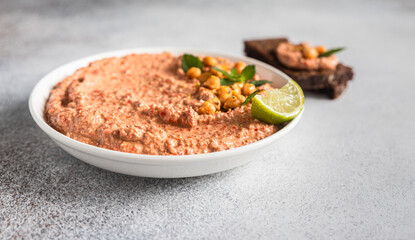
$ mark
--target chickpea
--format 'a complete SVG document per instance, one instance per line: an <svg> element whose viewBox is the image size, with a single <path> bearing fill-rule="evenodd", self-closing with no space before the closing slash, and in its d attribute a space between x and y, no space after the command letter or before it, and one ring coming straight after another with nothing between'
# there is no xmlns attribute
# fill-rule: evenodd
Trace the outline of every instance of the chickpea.
<svg viewBox="0 0 415 240"><path fill-rule="evenodd" d="M197 78L201 76L201 70L199 68L195 67L191 67L190 70L189 68L186 74L188 78Z"/></svg>
<svg viewBox="0 0 415 240"><path fill-rule="evenodd" d="M232 97L232 91L230 87L226 86L221 86L217 92L217 94L219 98L219 99L223 104L231 95Z"/></svg>
<svg viewBox="0 0 415 240"><path fill-rule="evenodd" d="M242 62L237 62L234 66L234 67L238 72L240 75L241 73L246 66L246 64Z"/></svg>
<svg viewBox="0 0 415 240"><path fill-rule="evenodd" d="M205 86L211 89L219 89L220 87L220 78L216 76L211 76L206 80L207 81L203 83L203 86Z"/></svg>
<svg viewBox="0 0 415 240"><path fill-rule="evenodd" d="M225 64L222 64L218 65L219 68L227 72L229 72L229 69L227 65Z"/></svg>
<svg viewBox="0 0 415 240"><path fill-rule="evenodd" d="M242 88L242 94L247 96L253 93L256 89L255 85L248 83L246 83Z"/></svg>
<svg viewBox="0 0 415 240"><path fill-rule="evenodd" d="M245 96L244 96L240 94L234 94L232 95L239 99L242 103L246 100Z"/></svg>
<svg viewBox="0 0 415 240"><path fill-rule="evenodd" d="M240 96L241 92L241 89L239 88L235 89L232 89L232 95L234 95L239 94Z"/></svg>
<svg viewBox="0 0 415 240"><path fill-rule="evenodd" d="M326 52L326 48L324 46L320 45L318 46L315 47L315 48L319 54L319 55L325 53Z"/></svg>
<svg viewBox="0 0 415 240"><path fill-rule="evenodd" d="M224 94L231 94L231 88L228 86L221 86L218 90L217 92L219 95Z"/></svg>
<svg viewBox="0 0 415 240"><path fill-rule="evenodd" d="M218 95L227 94L232 94L232 89L230 87L226 86L221 86L218 90Z"/></svg>
<svg viewBox="0 0 415 240"><path fill-rule="evenodd" d="M216 112L216 108L212 103L205 101L207 102L204 102L198 110L198 113L201 114L214 114Z"/></svg>
<svg viewBox="0 0 415 240"><path fill-rule="evenodd" d="M203 60L203 64L207 66L214 66L218 64L216 63L218 63L216 59L210 56L206 56Z"/></svg>
<svg viewBox="0 0 415 240"><path fill-rule="evenodd" d="M239 82L237 82L233 84L232 83L231 88L234 89L239 88L240 90L243 86L243 83Z"/></svg>
<svg viewBox="0 0 415 240"><path fill-rule="evenodd" d="M304 57L308 59L313 59L317 58L319 54L317 50L314 48L304 48L303 53Z"/></svg>
<svg viewBox="0 0 415 240"><path fill-rule="evenodd" d="M311 46L308 42L304 42L300 44L300 45L302 49L302 50L306 48L311 48Z"/></svg>
<svg viewBox="0 0 415 240"><path fill-rule="evenodd" d="M219 99L217 97L211 98L206 101L214 105L217 111L219 111L221 107L221 103Z"/></svg>
<svg viewBox="0 0 415 240"><path fill-rule="evenodd" d="M209 77L212 76L212 73L208 72L204 72L204 74L203 72L199 78L200 83L202 83L206 82Z"/></svg>
<svg viewBox="0 0 415 240"><path fill-rule="evenodd" d="M232 90L233 93L237 94L241 94L241 89L243 86L243 84L238 82L239 83L235 83L230 86Z"/></svg>
<svg viewBox="0 0 415 240"><path fill-rule="evenodd" d="M223 108L226 110L233 109L237 107L241 106L242 102L241 100L234 96L232 96L228 98L225 102Z"/></svg>

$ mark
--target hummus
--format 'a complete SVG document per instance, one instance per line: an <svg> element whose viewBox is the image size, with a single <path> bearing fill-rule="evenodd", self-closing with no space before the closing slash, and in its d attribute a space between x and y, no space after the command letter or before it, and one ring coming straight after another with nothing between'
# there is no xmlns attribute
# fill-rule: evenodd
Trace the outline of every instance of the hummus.
<svg viewBox="0 0 415 240"><path fill-rule="evenodd" d="M335 55L331 55L327 57L322 57L310 59L305 58L302 52L297 48L299 47L290 43L282 43L275 49L278 60L286 66L292 68L306 70L311 70L330 69L334 70L338 64L338 60Z"/></svg>
<svg viewBox="0 0 415 240"><path fill-rule="evenodd" d="M200 90L200 82L196 79L188 79L180 68L180 58L166 52L161 54L133 54L122 57L107 58L90 63L87 67L82 68L56 85L51 92L45 107L45 117L50 126L69 137L88 144L108 149L125 152L156 155L182 155L206 153L225 150L249 144L269 136L278 130L278 126L264 123L251 117L250 110L250 104L225 112L218 112L212 115L198 115L197 110L206 98L206 92Z"/></svg>

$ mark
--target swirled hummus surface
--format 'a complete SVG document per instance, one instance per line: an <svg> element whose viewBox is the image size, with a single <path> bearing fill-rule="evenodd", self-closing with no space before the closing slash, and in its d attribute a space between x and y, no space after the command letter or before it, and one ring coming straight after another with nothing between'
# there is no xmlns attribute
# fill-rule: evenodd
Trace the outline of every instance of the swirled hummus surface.
<svg viewBox="0 0 415 240"><path fill-rule="evenodd" d="M184 155L206 153L225 150L245 145L260 140L278 131L278 126L264 123L250 117L250 104L225 112L218 112L212 115L198 115L197 110L202 104L204 94L197 79L188 79L179 67L180 58L166 52L161 54L133 54L122 57L107 58L90 63L87 67L82 68L56 85L51 92L45 107L45 116L49 125L66 136L88 144L108 149L125 152L156 155Z"/></svg>

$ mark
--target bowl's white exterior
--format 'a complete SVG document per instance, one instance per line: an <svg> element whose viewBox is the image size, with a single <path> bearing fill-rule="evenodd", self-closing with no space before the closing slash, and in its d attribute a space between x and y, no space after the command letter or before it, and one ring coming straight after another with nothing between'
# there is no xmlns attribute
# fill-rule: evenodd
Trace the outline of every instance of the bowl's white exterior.
<svg viewBox="0 0 415 240"><path fill-rule="evenodd" d="M260 74L262 78L273 81L273 87L280 87L286 84L290 78L286 75L278 70L268 65L251 58L231 56L204 51L169 48L141 48L139 49L131 49L108 52L84 58L66 64L54 70L41 79L32 91L29 100L29 108L32 116L38 126L62 148L70 154L79 159L92 165L111 171L126 174L145 177L166 178L173 178L199 176L227 170L244 164L255 158L260 153L260 149L274 142L281 137L294 128L302 116L302 113L281 130L270 136L264 139L248 145L233 149L219 152L195 155L175 156L165 156L147 155L119 152L97 147L80 142L70 138L56 131L47 124L44 119L44 107L52 87L71 74L80 67L87 66L89 62L107 57L122 56L132 53L159 53L165 51L169 51L175 55L179 55L185 53L191 53L195 55L200 55L221 56L233 61L243 61L248 64L256 64L256 71Z"/></svg>

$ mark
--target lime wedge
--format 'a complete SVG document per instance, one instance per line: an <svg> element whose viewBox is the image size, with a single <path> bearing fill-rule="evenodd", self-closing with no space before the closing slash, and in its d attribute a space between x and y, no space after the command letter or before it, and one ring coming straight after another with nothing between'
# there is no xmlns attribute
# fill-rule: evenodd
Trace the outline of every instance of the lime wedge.
<svg viewBox="0 0 415 240"><path fill-rule="evenodd" d="M290 80L286 85L279 89L274 89L268 92L267 96L263 97L260 95L255 96L252 101L251 114L253 117L258 119L269 124L278 124L289 121L296 117L302 110L304 105L304 96L303 92L301 88L294 80Z"/></svg>

